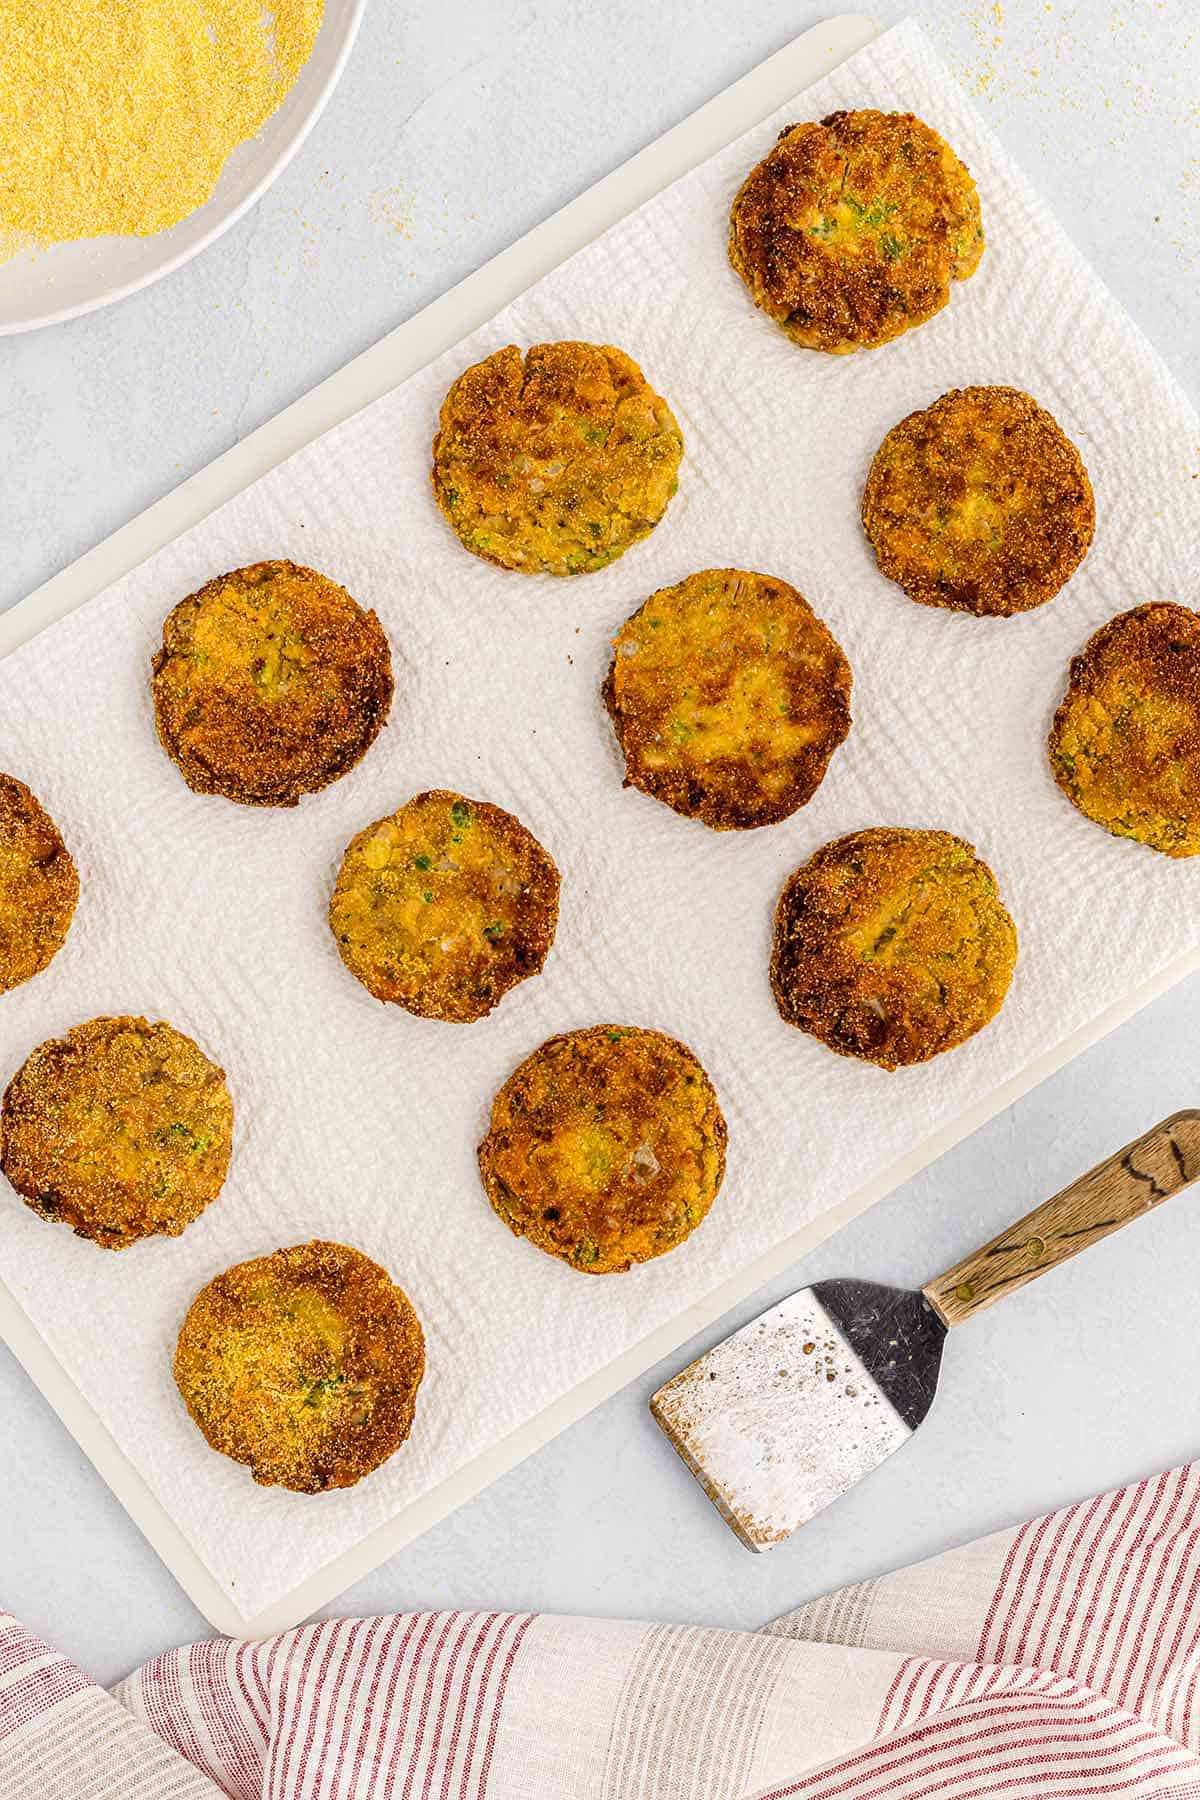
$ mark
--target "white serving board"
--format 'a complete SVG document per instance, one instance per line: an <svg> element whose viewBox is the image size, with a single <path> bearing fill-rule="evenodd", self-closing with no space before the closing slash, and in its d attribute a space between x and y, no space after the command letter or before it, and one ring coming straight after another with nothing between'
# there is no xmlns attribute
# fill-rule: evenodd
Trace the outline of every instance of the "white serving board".
<svg viewBox="0 0 1200 1800"><path fill-rule="evenodd" d="M10 651L123 576L300 448L413 374L492 316L504 304L646 200L763 119L874 36L869 20L840 18L807 34L406 325L60 575L0 620L0 655ZM247 1616L212 1573L117 1444L10 1289L0 1292L0 1331L196 1604L218 1628L240 1634L261 1634L283 1628L315 1609L748 1293L1200 963L1200 949L1189 948L1071 1032L939 1125L838 1203L713 1285L697 1302L669 1317L520 1426L331 1560L278 1601ZM640 597L634 551L629 560L628 591Z"/></svg>

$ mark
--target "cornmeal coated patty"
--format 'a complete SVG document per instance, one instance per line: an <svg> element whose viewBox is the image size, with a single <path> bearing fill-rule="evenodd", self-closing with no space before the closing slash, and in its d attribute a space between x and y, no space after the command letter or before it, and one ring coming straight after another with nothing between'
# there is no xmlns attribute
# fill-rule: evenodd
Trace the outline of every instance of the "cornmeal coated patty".
<svg viewBox="0 0 1200 1800"><path fill-rule="evenodd" d="M1052 599L1081 563L1092 541L1095 517L1092 487L1078 451L1050 414L1018 388L991 386L948 391L928 408L908 415L887 434L872 463L862 502L862 521L882 571L918 602L985 615L1009 615L1033 609Z"/></svg>
<svg viewBox="0 0 1200 1800"><path fill-rule="evenodd" d="M978 195L968 171L938 134L914 115L863 110L834 112L823 120L787 126L768 155L750 172L733 202L728 254L757 306L772 316L799 345L841 354L882 344L933 316L949 301L951 283L971 276L985 247Z"/></svg>
<svg viewBox="0 0 1200 1800"><path fill-rule="evenodd" d="M441 407L440 428L434 440L432 482L438 505L465 546L481 558L512 570L566 576L594 571L613 561L659 523L675 490L683 446L681 430L667 403L652 389L630 357L615 347L568 341L532 346L525 355L511 345L468 369L453 383Z"/></svg>
<svg viewBox="0 0 1200 1800"><path fill-rule="evenodd" d="M721 1186L728 1133L710 1078L685 1045L655 1030L600 1024L549 1038L518 1067L495 1096L489 1130L478 1150L480 1171L490 1204L512 1232L575 1269L596 1275L623 1271L675 1248L702 1222Z"/></svg>
<svg viewBox="0 0 1200 1800"><path fill-rule="evenodd" d="M542 970L557 924L560 877L552 858L518 818L496 806L441 789L417 794L395 813L361 830L345 851L330 907L330 924L344 963L371 994L420 1015L453 1022L470 1022L485 1016L513 986Z"/></svg>
<svg viewBox="0 0 1200 1800"><path fill-rule="evenodd" d="M733 569L701 571L650 596L613 639L615 655L602 693L626 761L625 783L717 829L757 827L785 819L813 796L850 725L851 670L835 638L796 589L775 577Z"/></svg>
<svg viewBox="0 0 1200 1800"><path fill-rule="evenodd" d="M16 987L47 967L64 943L78 899L79 883L76 868L56 825L24 782L0 772L0 994Z"/></svg>
<svg viewBox="0 0 1200 1800"><path fill-rule="evenodd" d="M344 589L320 572L286 561L267 561L221 575L178 604L164 622L162 647L153 660L153 691L159 740L192 789L250 805L287 806L337 780L361 759L386 721L393 693L389 643L375 612L365 612Z"/></svg>
<svg viewBox="0 0 1200 1800"><path fill-rule="evenodd" d="M232 1144L233 1108L222 1070L187 1036L168 1024L139 1017L98 1017L36 1047L9 1083L0 1113L0 1166L14 1188L41 1217L69 1224L76 1233L114 1251L152 1234L179 1235L219 1193L226 1175Z"/></svg>
<svg viewBox="0 0 1200 1800"><path fill-rule="evenodd" d="M383 1268L355 1248L315 1240L233 1266L200 1289L183 1320L174 1357L174 1377L191 1416L212 1448L249 1467L256 1483L310 1493L352 1486L390 1457L409 1436L425 1364L423 1331L412 1304Z"/></svg>
<svg viewBox="0 0 1200 1800"><path fill-rule="evenodd" d="M927 1060L964 1042L993 1018L1003 1002L1015 964L1017 938L1012 919L1000 899L992 872L965 840L945 832L884 827L857 832L828 843L787 880L778 904L769 979L782 1017L838 1052L891 1069Z"/></svg>
<svg viewBox="0 0 1200 1800"><path fill-rule="evenodd" d="M1055 780L1080 811L1115 835L1131 838L1175 858L1200 854L1200 615L1178 604L1154 601L1119 615L1100 628L1071 663L1069 683L1050 732L1049 753Z"/></svg>

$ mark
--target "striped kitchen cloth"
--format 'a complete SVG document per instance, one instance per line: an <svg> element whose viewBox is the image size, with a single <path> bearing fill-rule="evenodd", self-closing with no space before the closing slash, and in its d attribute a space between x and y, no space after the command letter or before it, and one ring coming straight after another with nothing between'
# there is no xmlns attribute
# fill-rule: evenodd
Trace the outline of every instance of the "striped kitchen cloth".
<svg viewBox="0 0 1200 1800"><path fill-rule="evenodd" d="M1091 1500L810 1604L759 1633L517 1614L447 1612L318 1622L258 1643L213 1639L155 1658L109 1694L15 1621L0 1614L0 1800L366 1800L785 1800L1084 1800L1200 1800L1200 1463Z"/></svg>

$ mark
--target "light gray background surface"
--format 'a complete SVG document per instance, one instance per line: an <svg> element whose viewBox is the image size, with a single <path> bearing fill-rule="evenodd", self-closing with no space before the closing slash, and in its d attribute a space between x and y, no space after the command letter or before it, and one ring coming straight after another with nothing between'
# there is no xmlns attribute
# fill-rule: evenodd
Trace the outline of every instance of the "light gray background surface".
<svg viewBox="0 0 1200 1800"><path fill-rule="evenodd" d="M1092 1491L1186 1459L1200 1449L1199 1194L1184 1197L954 1336L935 1413L906 1451L785 1547L755 1559L724 1528L650 1420L644 1402L668 1373L799 1284L838 1273L918 1284L1160 1116L1200 1099L1199 977L1168 995L660 1367L618 1395L347 1594L334 1611L493 1606L701 1621L750 1628L806 1598ZM355 56L316 133L258 208L192 265L108 311L0 345L0 606L11 603L833 8L774 0L711 0L707 6L637 0L459 0L457 7L371 0ZM1197 402L1200 398L1200 24L1185 1L931 0L917 14L988 118ZM108 1683L153 1652L204 1634L207 1628L12 1359L0 1350L0 1602ZM907 9L880 2L871 10L886 23Z"/></svg>

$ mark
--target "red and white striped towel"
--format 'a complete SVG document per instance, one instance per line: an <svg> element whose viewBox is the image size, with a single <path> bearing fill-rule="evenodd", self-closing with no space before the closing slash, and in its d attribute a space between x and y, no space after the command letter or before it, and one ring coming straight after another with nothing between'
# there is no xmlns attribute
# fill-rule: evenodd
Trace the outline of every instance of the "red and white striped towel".
<svg viewBox="0 0 1200 1800"><path fill-rule="evenodd" d="M1085 1800L1200 1800L1200 1463L1119 1490L811 1604L758 1634L545 1616L453 1612L334 1621L305 1626L263 1643L211 1640L155 1658L109 1695L13 1620L0 1614L0 1800L365 1800L785 1800Z"/></svg>

